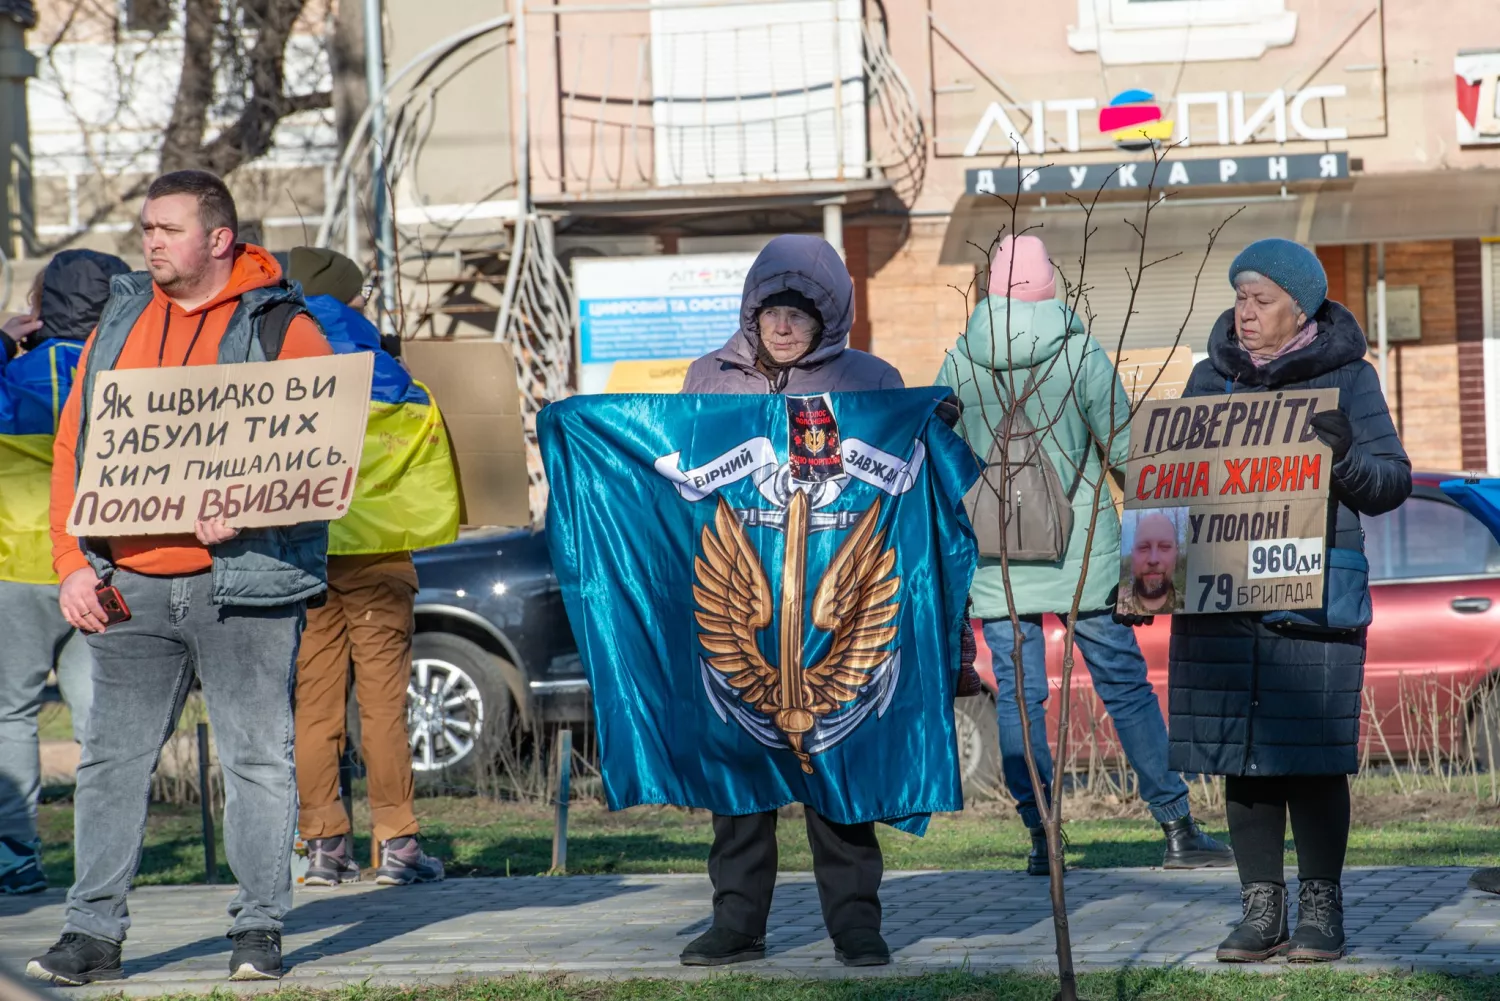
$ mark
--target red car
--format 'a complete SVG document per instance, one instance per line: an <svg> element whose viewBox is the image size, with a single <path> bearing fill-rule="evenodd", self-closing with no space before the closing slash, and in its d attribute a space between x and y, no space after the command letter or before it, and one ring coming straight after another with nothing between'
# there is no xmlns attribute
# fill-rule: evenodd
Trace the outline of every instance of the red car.
<svg viewBox="0 0 1500 1001"><path fill-rule="evenodd" d="M1452 475L1416 473L1412 495L1397 511L1364 520L1366 552L1370 563L1374 616L1368 635L1362 739L1364 752L1371 762L1417 757L1474 755L1481 763L1500 762L1500 693L1490 696L1500 672L1500 544L1480 522L1443 495L1437 485ZM966 788L975 793L996 787L999 777L992 658L976 619L974 626L979 648L977 667L991 695L957 700L960 759ZM1075 767L1123 757L1106 713L1080 653L1074 659L1071 741ZM1136 630L1156 695L1166 713L1170 618L1159 616L1153 624ZM1054 691L1048 702L1049 733L1055 748L1060 702L1064 627L1057 617L1047 616L1047 671Z"/></svg>

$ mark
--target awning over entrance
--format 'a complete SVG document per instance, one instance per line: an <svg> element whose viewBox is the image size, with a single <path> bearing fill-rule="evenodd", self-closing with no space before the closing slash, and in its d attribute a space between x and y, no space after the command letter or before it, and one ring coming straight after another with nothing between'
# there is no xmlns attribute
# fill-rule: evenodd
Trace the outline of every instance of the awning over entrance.
<svg viewBox="0 0 1500 1001"><path fill-rule="evenodd" d="M1482 238L1500 235L1500 171L1449 171L1402 175L1385 175L1359 179L1350 190L1324 191L1308 197L1317 199L1307 243L1315 244L1355 244L1409 240Z"/></svg>
<svg viewBox="0 0 1500 1001"><path fill-rule="evenodd" d="M1206 249L1210 232L1223 224L1220 241L1249 241L1265 236L1295 237L1302 205L1298 196L1261 196L1244 199L1193 199L1172 197L1152 207L1149 218L1141 202L1099 202L1090 215L1071 202L1019 206L1015 212L994 197L965 198L956 206L945 237L942 264L983 263L986 249L1000 236L1009 233L1028 233L1043 238L1052 256L1067 268L1084 252L1116 254L1136 252L1142 244L1136 230L1143 227L1149 256Z"/></svg>
<svg viewBox="0 0 1500 1001"><path fill-rule="evenodd" d="M798 231L822 226L823 206L836 203L849 216L869 209L882 199L892 198L890 182L882 179L721 184L606 192L584 192L538 195L534 200L538 208L563 215L559 229L573 235L670 232L692 235L757 232Z"/></svg>
<svg viewBox="0 0 1500 1001"><path fill-rule="evenodd" d="M1224 227L1220 240L1238 246L1263 237L1279 236L1312 245L1355 244L1416 240L1476 238L1500 235L1500 171L1438 171L1413 174L1363 177L1339 185L1283 194L1266 192L1265 186L1247 187L1244 194L1201 198L1178 193L1153 208L1146 228L1148 260L1165 253L1203 253L1210 230L1234 216ZM1089 253L1130 253L1141 247L1136 228L1147 224L1141 201L1101 201L1090 216L1072 202L1053 197L1044 206L1033 196L1015 210L993 195L966 195L956 203L942 250L943 264L979 263L997 234L1028 231L1044 238L1054 258L1076 258L1084 249L1086 228Z"/></svg>

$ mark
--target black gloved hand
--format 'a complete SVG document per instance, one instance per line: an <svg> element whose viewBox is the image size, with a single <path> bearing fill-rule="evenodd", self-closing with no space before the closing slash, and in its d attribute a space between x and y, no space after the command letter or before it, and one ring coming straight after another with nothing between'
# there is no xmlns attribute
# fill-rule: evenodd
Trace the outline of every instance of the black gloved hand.
<svg viewBox="0 0 1500 1001"><path fill-rule="evenodd" d="M956 427L962 415L962 405L957 396L951 393L937 405L935 415L951 429Z"/></svg>
<svg viewBox="0 0 1500 1001"><path fill-rule="evenodd" d="M1154 624L1154 616L1118 612L1118 603L1119 587L1117 583L1110 591L1107 601L1107 606L1114 621L1119 624L1131 627Z"/></svg>
<svg viewBox="0 0 1500 1001"><path fill-rule="evenodd" d="M14 316L0 326L0 350L3 350L6 360L14 359L18 352L18 347L25 347L28 351L35 346L35 335L42 327L42 322L28 313Z"/></svg>
<svg viewBox="0 0 1500 1001"><path fill-rule="evenodd" d="M974 636L971 618L971 601L966 607L960 641L960 670L957 681L956 697L968 697L984 693L984 686L974 667L977 657L977 643Z"/></svg>
<svg viewBox="0 0 1500 1001"><path fill-rule="evenodd" d="M1320 440L1332 450L1335 464L1339 463L1347 456L1353 441L1353 429L1348 417L1340 410L1334 409L1317 413L1308 421Z"/></svg>

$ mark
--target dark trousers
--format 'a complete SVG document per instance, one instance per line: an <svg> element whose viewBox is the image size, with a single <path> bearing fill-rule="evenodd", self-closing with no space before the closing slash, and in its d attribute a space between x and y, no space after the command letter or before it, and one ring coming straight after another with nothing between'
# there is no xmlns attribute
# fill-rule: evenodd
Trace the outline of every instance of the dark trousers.
<svg viewBox="0 0 1500 1001"><path fill-rule="evenodd" d="M1347 848L1351 816L1351 807L1347 776L1225 777L1226 817L1242 884L1261 882L1284 884L1284 844L1287 819L1290 815L1300 880L1316 879L1340 882Z"/></svg>
<svg viewBox="0 0 1500 1001"><path fill-rule="evenodd" d="M709 853L708 871L714 890L714 925L746 935L764 937L777 875L778 849L776 836L777 812L769 811L741 816L713 815L714 841ZM833 938L857 928L880 929L882 909L877 895L883 874L883 859L872 822L844 826L829 821L810 808L805 808L806 826L825 925Z"/></svg>

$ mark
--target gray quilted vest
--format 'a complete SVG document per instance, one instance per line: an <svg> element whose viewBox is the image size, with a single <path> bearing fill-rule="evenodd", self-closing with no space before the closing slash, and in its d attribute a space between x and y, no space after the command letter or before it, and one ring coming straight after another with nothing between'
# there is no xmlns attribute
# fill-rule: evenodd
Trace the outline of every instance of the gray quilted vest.
<svg viewBox="0 0 1500 1001"><path fill-rule="evenodd" d="M242 530L234 540L212 547L212 600L214 604L269 607L301 602L326 590L327 522L307 522L300 525ZM113 277L110 296L93 337L83 377L75 481L82 468L94 383L99 373L114 369L131 331L152 300L153 290L149 273L139 272ZM251 290L242 295L223 335L217 361L222 364L275 360L268 358L263 328L269 312L283 304L293 307L292 312L305 314L300 288L291 283ZM79 539L80 547L96 571L102 574L113 568L104 548L89 539ZM272 356L280 352L279 338L272 340ZM278 310L279 317L288 318L288 310Z"/></svg>

